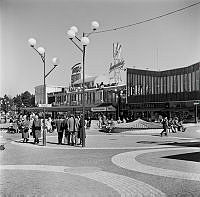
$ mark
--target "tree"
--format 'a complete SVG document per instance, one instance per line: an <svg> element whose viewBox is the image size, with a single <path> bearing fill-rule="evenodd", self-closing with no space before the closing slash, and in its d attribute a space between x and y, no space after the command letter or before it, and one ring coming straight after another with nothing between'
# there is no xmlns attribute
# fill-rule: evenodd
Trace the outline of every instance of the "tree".
<svg viewBox="0 0 200 197"><path fill-rule="evenodd" d="M10 98L5 94L3 98L1 98L1 110L2 110L6 113L9 111L12 105L12 99Z"/></svg>
<svg viewBox="0 0 200 197"><path fill-rule="evenodd" d="M30 92L26 91L25 92L21 94L21 98L22 102L25 107L31 107L31 103L32 95L31 96Z"/></svg>
<svg viewBox="0 0 200 197"><path fill-rule="evenodd" d="M17 96L13 98L13 101L17 108L21 108L22 106L22 102L21 95L15 95Z"/></svg>

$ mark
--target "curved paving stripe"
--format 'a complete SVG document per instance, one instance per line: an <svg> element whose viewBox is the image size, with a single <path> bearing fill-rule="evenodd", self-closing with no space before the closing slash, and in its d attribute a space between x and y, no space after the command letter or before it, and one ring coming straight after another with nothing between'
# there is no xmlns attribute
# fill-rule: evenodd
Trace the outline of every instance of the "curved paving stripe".
<svg viewBox="0 0 200 197"><path fill-rule="evenodd" d="M196 169L196 173L183 172L174 170L165 169L151 166L143 164L137 161L136 162L136 157L139 155L146 153L150 153L154 152L163 151L183 150L198 150L199 152L199 148L190 147L188 148L170 148L151 150L143 150L127 152L116 155L112 157L112 162L116 165L129 170L136 171L143 173L150 174L158 176L162 176L166 177L184 179L189 180L200 181L200 165L198 162L198 169Z"/></svg>
<svg viewBox="0 0 200 197"><path fill-rule="evenodd" d="M157 189L145 183L125 176L107 172L101 170L101 169L93 167L73 167L60 166L38 165L1 165L1 170L23 170L44 171L49 172L68 173L74 175L78 175L83 177L88 178L107 185L115 190L123 197L129 196L132 197L163 197L167 196L164 193Z"/></svg>
<svg viewBox="0 0 200 197"><path fill-rule="evenodd" d="M18 140L20 141L15 141L9 142L12 144L21 146L29 148L51 149L66 150L94 150L98 149L102 150L113 149L125 150L130 149L149 149L162 148L166 148L175 147L170 145L165 145L149 146L132 146L116 147L91 147L71 146L68 145L64 146L63 145L59 146L60 145L52 146L40 146L32 144L19 142L22 140Z"/></svg>

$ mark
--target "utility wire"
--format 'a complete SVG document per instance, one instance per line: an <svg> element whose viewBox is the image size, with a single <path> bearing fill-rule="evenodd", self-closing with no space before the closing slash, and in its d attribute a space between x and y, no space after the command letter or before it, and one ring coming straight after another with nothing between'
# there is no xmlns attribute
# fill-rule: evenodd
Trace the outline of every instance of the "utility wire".
<svg viewBox="0 0 200 197"><path fill-rule="evenodd" d="M117 27L103 30L94 32L92 33L103 33L108 32L115 31L127 28L131 28L130 27L145 23L151 21L162 18L163 17L174 14L175 13L179 12L186 9L190 8L199 4L200 4L200 2L198 2L193 4L192 4L188 6L175 10L162 15L161 15L151 18L138 22L131 24Z"/></svg>

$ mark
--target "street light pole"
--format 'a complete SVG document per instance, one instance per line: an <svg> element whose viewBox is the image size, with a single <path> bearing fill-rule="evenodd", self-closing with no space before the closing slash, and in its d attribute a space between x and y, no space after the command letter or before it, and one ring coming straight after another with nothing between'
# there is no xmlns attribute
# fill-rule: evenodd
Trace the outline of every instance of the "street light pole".
<svg viewBox="0 0 200 197"><path fill-rule="evenodd" d="M83 134L82 138L83 136L82 143L82 147L85 147L85 57L86 47L87 46L83 45L83 58L82 56L83 60Z"/></svg>
<svg viewBox="0 0 200 197"><path fill-rule="evenodd" d="M44 88L43 92L44 92L43 98L44 102L45 105L46 103L46 79L45 75L46 71L45 72L46 68L45 70L46 64L46 56L44 52L43 61L44 59L43 64L44 70L43 77L44 85L43 89ZM44 123L43 132L43 146L46 146L46 128L45 115L46 117L45 110L45 106L43 109L43 122L44 120L43 125Z"/></svg>
<svg viewBox="0 0 200 197"><path fill-rule="evenodd" d="M195 123L198 123L198 108L199 102L196 102L194 103L195 107Z"/></svg>
<svg viewBox="0 0 200 197"><path fill-rule="evenodd" d="M99 26L98 22L94 21L93 21L91 26L92 28L92 32L88 33L83 33L82 37L80 40L76 35L77 32L78 34L78 31L77 27L74 26L70 28L70 29L67 33L69 38L73 43L82 53L82 57L83 75L83 79L82 96L82 108L83 114L82 119L83 123L82 134L82 147L85 147L85 135L86 137L85 128L85 61L86 47L89 43L89 38L88 38ZM73 39L73 38L77 38L75 39L82 43L83 46L81 48Z"/></svg>
<svg viewBox="0 0 200 197"><path fill-rule="evenodd" d="M46 97L46 78L58 65L58 58L54 57L52 61L53 61L54 66L46 75L46 56L45 49L42 47L38 47L38 49L35 48L36 42L37 41L33 38L31 38L28 40L31 47L39 54L41 59L43 63L43 87L44 85L43 90L43 105L44 103L43 110L43 146L46 146L46 130L45 113Z"/></svg>

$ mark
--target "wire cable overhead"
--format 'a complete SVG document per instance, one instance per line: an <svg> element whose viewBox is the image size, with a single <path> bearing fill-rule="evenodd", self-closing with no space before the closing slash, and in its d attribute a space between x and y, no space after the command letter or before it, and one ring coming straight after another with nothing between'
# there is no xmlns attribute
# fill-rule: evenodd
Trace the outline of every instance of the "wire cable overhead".
<svg viewBox="0 0 200 197"><path fill-rule="evenodd" d="M133 26L134 26L148 22L168 16L173 14L184 10L195 6L199 4L200 4L200 2L195 3L182 8L166 13L152 18L146 19L145 20L130 24L122 26L112 28L99 31L93 32L96 33L102 33L114 31L120 30L122 29L129 28Z"/></svg>

